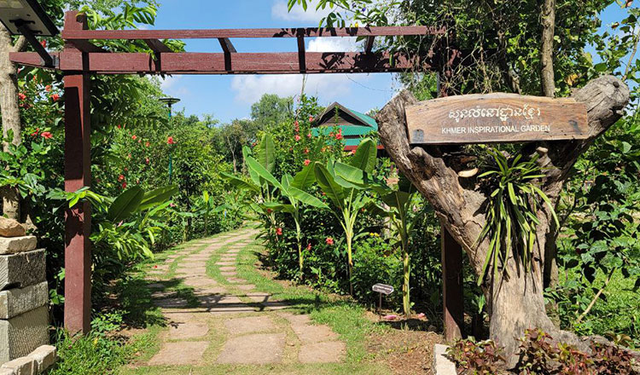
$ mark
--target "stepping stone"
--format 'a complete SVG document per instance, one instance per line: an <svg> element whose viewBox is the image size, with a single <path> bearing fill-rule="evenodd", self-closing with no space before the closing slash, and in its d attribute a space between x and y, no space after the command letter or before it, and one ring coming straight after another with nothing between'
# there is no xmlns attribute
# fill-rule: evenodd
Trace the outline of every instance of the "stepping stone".
<svg viewBox="0 0 640 375"><path fill-rule="evenodd" d="M336 341L331 341L329 342L325 342L303 345L300 349L298 359L301 363L335 363L342 362L344 359L346 351L346 346L344 342Z"/></svg>
<svg viewBox="0 0 640 375"><path fill-rule="evenodd" d="M255 285L251 284L248 284L244 285L238 285L237 287L238 289L248 291L246 290L251 290L255 289Z"/></svg>
<svg viewBox="0 0 640 375"><path fill-rule="evenodd" d="M283 313L278 315L288 320L292 326L306 326L306 325L311 323L311 318L307 315L302 315L287 313Z"/></svg>
<svg viewBox="0 0 640 375"><path fill-rule="evenodd" d="M149 365L154 366L169 365L173 366L184 365L194 365L201 362L204 352L208 348L209 342L205 341L199 342L175 342L165 343L162 349L149 361Z"/></svg>
<svg viewBox="0 0 640 375"><path fill-rule="evenodd" d="M283 357L285 342L285 333L278 334L263 334L247 335L231 339L225 343L223 350L218 358L217 362L221 364L259 364L280 363Z"/></svg>
<svg viewBox="0 0 640 375"><path fill-rule="evenodd" d="M256 312L254 308L244 303L236 296L222 296L213 306L209 307L209 311L214 314L223 313L251 313Z"/></svg>
<svg viewBox="0 0 640 375"><path fill-rule="evenodd" d="M237 272L233 271L227 271L225 272L221 272L221 275L224 276L237 276Z"/></svg>
<svg viewBox="0 0 640 375"><path fill-rule="evenodd" d="M186 307L188 303L186 299L182 298L168 298L166 299L155 300L154 302L154 306L155 305L162 308L175 308Z"/></svg>
<svg viewBox="0 0 640 375"><path fill-rule="evenodd" d="M249 293L245 295L247 297L253 301L259 303L267 303L271 295L266 293ZM247 286L242 286L245 287Z"/></svg>
<svg viewBox="0 0 640 375"><path fill-rule="evenodd" d="M292 324L292 328L300 340L305 344L312 344L321 342L338 340L338 335L332 331L330 327L325 325L296 325Z"/></svg>
<svg viewBox="0 0 640 375"><path fill-rule="evenodd" d="M287 309L292 307L289 303L281 301L270 301L263 303L264 307L268 310L270 310L274 311Z"/></svg>
<svg viewBox="0 0 640 375"><path fill-rule="evenodd" d="M184 281L184 284L187 286L197 288L202 287L215 286L219 284L214 280L213 279L200 277L195 277L197 278L189 278Z"/></svg>
<svg viewBox="0 0 640 375"><path fill-rule="evenodd" d="M201 288L195 289L193 293L197 296L200 297L205 297L215 295L221 295L226 293L227 292L226 288L222 287L208 287L206 288Z"/></svg>
<svg viewBox="0 0 640 375"><path fill-rule="evenodd" d="M146 286L148 287L146 288L151 289L165 289L165 285L160 283L152 283Z"/></svg>
<svg viewBox="0 0 640 375"><path fill-rule="evenodd" d="M173 297L175 297L177 293L176 291L167 291L161 290L163 291L156 291L151 294L151 298L156 299L165 299Z"/></svg>
<svg viewBox="0 0 640 375"><path fill-rule="evenodd" d="M222 267L219 267L220 271L236 271L236 267L234 266L226 266Z"/></svg>
<svg viewBox="0 0 640 375"><path fill-rule="evenodd" d="M168 324L172 326L176 326L180 324L184 324L188 322L191 322L195 320L194 314L190 313L181 312L177 312L166 310L165 314L168 321Z"/></svg>
<svg viewBox="0 0 640 375"><path fill-rule="evenodd" d="M229 277L231 278L227 278L227 281L231 283L246 283L247 281L247 280L239 278L233 277Z"/></svg>
<svg viewBox="0 0 640 375"><path fill-rule="evenodd" d="M183 340L203 337L207 335L209 331L209 326L205 323L183 323L170 327L169 334L169 339L174 340Z"/></svg>
<svg viewBox="0 0 640 375"><path fill-rule="evenodd" d="M264 316L249 317L229 319L224 322L225 326L231 335L241 335L250 333L254 333L267 331L274 330L275 326L272 320L268 316Z"/></svg>
<svg viewBox="0 0 640 375"><path fill-rule="evenodd" d="M227 253L231 254L235 254L239 253L242 249L240 248L236 249L230 249Z"/></svg>
<svg viewBox="0 0 640 375"><path fill-rule="evenodd" d="M231 266L235 265L235 262L217 262L216 265L223 266Z"/></svg>

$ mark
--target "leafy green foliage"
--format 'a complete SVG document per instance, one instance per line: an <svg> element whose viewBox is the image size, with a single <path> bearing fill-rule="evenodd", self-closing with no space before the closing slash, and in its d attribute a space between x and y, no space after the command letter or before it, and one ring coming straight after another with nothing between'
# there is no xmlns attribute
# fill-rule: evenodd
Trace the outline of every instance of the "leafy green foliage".
<svg viewBox="0 0 640 375"><path fill-rule="evenodd" d="M493 269L492 280L498 280L501 272L508 277L508 261L512 256L516 263L516 267L522 267L523 272L529 272L533 259L533 253L536 236L536 228L539 223L537 216L538 208L543 202L547 204L547 208L551 216L558 222L555 211L547 197L537 185L537 180L544 176L536 162L537 156L527 160L522 160L522 155L518 155L510 161L498 150L489 150L497 166L480 175L479 178L487 178L488 192L489 199L486 216L486 223L477 241L478 245L487 238L490 242L482 270L478 280L478 285L482 285L491 265Z"/></svg>

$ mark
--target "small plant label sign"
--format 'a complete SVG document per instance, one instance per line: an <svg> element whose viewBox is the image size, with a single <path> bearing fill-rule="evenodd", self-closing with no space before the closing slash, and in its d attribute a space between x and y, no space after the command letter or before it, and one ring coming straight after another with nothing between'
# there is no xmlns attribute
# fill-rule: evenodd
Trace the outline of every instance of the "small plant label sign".
<svg viewBox="0 0 640 375"><path fill-rule="evenodd" d="M383 294L388 295L394 292L394 287L390 285L378 283L374 285L373 284L372 290L379 293Z"/></svg>
<svg viewBox="0 0 640 375"><path fill-rule="evenodd" d="M406 108L406 116L410 144L444 144L495 143L522 142L548 140L586 139L588 135L587 109L585 105L570 98L551 99L546 97L526 96L512 94L496 93L453 96L420 102Z"/></svg>

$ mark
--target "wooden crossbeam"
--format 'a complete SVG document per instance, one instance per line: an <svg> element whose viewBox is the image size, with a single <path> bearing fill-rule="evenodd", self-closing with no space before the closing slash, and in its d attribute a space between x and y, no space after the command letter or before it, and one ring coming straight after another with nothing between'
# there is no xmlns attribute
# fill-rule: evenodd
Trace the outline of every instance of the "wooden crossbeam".
<svg viewBox="0 0 640 375"><path fill-rule="evenodd" d="M88 53L88 64L83 65L82 54L66 52L52 54L60 59L60 71L75 71L83 69L88 72L100 74L260 74L289 74L300 73L300 56L299 52L275 53L233 53L233 69L229 69L225 53L168 53L162 55L162 66L160 67L157 60L145 53ZM354 52L344 53L305 52L305 73L339 73L400 72L413 68L413 63L406 55L398 53L391 58L389 52L363 53ZM42 67L39 54L31 52L10 53L10 59L14 62L27 66ZM431 65L424 63L420 66L428 69Z"/></svg>
<svg viewBox="0 0 640 375"><path fill-rule="evenodd" d="M230 40L231 39L225 38L218 38L218 40L222 49L223 49L224 53L237 53L237 51L235 47Z"/></svg>
<svg viewBox="0 0 640 375"><path fill-rule="evenodd" d="M107 53L108 51L86 40L68 40L67 43L69 43L78 50L82 52L89 53Z"/></svg>
<svg viewBox="0 0 640 375"><path fill-rule="evenodd" d="M305 39L303 33L300 33L300 34L297 39L298 51L298 61L299 71L303 73L307 72L306 71L306 54Z"/></svg>
<svg viewBox="0 0 640 375"><path fill-rule="evenodd" d="M152 50L156 53L172 53L173 51L165 44L161 41L157 39L145 39L144 41L147 45Z"/></svg>
<svg viewBox="0 0 640 375"><path fill-rule="evenodd" d="M369 53L372 52L373 46L374 46L375 36L369 36L368 38L367 36L365 47L365 52Z"/></svg>
<svg viewBox="0 0 640 375"><path fill-rule="evenodd" d="M429 35L440 35L446 32L446 27L428 26L388 26L386 27L363 27L341 28L301 28L226 29L190 30L62 30L62 38L68 40L82 40L101 39L105 40L120 39L124 40L167 39L209 39L232 38L284 38L288 37L297 38L300 34L299 30L303 30L304 37L346 37Z"/></svg>

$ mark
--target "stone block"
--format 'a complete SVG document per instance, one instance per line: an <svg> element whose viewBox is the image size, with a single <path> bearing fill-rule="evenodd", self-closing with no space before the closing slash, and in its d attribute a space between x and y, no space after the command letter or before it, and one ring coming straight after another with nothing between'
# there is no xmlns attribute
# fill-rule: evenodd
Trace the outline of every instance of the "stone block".
<svg viewBox="0 0 640 375"><path fill-rule="evenodd" d="M0 255L0 290L15 288L23 288L28 286L37 284L46 280L46 268L45 249L32 251L9 255Z"/></svg>
<svg viewBox="0 0 640 375"><path fill-rule="evenodd" d="M52 367L56 360L56 347L49 345L44 345L39 347L28 356L33 359L37 366L37 370L39 374L44 372L51 367Z"/></svg>
<svg viewBox="0 0 640 375"><path fill-rule="evenodd" d="M46 281L23 288L17 289L12 289L0 292L0 319L9 319L24 313L46 305L48 301L48 285Z"/></svg>
<svg viewBox="0 0 640 375"><path fill-rule="evenodd" d="M23 236L19 237L12 237L8 238L4 237L0 237L0 254L11 254L29 251L36 249L37 245L37 238L34 236Z"/></svg>
<svg viewBox="0 0 640 375"><path fill-rule="evenodd" d="M435 344L434 349L434 364L433 366L435 375L456 375L457 373L456 368L454 363L446 357L446 351L448 347L445 345L439 344Z"/></svg>
<svg viewBox="0 0 640 375"><path fill-rule="evenodd" d="M0 320L0 363L8 361L28 355L40 346L49 344L49 333L48 329L49 323L49 315L47 307L43 306L8 320Z"/></svg>
<svg viewBox="0 0 640 375"><path fill-rule="evenodd" d="M35 362L32 358L26 357L22 357L15 359L5 363L1 367L13 370L14 374L19 375L34 375L38 374L37 366Z"/></svg>
<svg viewBox="0 0 640 375"><path fill-rule="evenodd" d="M0 217L0 237L16 237L25 236L26 232L25 227L21 225L18 221L11 219Z"/></svg>
<svg viewBox="0 0 640 375"><path fill-rule="evenodd" d="M14 369L4 368L0 367L0 375L16 375L16 372L12 370Z"/></svg>

